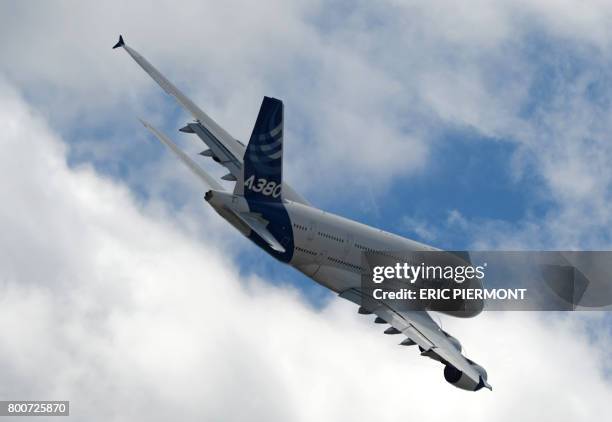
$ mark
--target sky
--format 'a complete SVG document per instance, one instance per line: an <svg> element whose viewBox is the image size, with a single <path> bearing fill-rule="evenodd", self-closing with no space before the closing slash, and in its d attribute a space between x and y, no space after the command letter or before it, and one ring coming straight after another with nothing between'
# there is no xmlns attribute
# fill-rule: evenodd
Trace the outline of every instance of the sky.
<svg viewBox="0 0 612 422"><path fill-rule="evenodd" d="M154 2L0 1L0 34L5 41L0 66L0 195L0 326L5 340L0 343L0 398L70 400L73 420L245 420L440 420L459 417L474 420L586 420L605 416L612 393L612 322L606 313L486 313L472 320L440 319L444 328L460 339L468 356L486 368L494 392L465 393L444 383L441 366L402 346L347 303L256 249L204 204L202 185L143 129L136 118L143 117L164 130L194 157L204 147L195 137L176 131L191 119L123 51L110 49L120 34L237 139L248 140L263 95L278 97L285 103L285 178L317 207L446 249L559 249L610 250L612 241L611 36L612 5L602 1L366 1L270 1L262 2ZM199 156L201 165L219 177L225 172Z"/></svg>

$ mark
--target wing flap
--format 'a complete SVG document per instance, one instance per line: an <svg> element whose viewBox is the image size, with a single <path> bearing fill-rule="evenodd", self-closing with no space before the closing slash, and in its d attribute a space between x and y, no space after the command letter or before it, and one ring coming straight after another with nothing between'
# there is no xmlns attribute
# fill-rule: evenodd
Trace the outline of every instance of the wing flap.
<svg viewBox="0 0 612 422"><path fill-rule="evenodd" d="M186 127L194 133L209 147L213 157L222 165L228 169L232 175L238 178L241 173L242 166L241 162L232 151L209 130L204 126L199 123L189 123ZM244 153L244 149L241 153L240 158Z"/></svg>

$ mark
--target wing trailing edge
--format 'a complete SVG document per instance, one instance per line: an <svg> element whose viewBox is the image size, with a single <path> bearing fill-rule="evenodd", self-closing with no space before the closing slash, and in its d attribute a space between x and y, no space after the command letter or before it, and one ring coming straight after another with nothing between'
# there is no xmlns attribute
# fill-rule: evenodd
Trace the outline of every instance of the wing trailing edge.
<svg viewBox="0 0 612 422"><path fill-rule="evenodd" d="M118 41L112 48L123 48L132 58L166 93L170 95L196 119L196 123L191 123L180 130L186 133L195 133L205 143L209 146L214 154L212 158L224 166L237 178L241 175L244 155L246 150L246 146L234 138L201 109L190 99L174 85L145 58L135 50L125 43L124 39L121 34ZM285 199L308 205L308 201L300 195L288 184L283 183L283 191Z"/></svg>
<svg viewBox="0 0 612 422"><path fill-rule="evenodd" d="M141 119L140 122L161 142L165 145L197 176L209 187L214 190L223 191L224 189L221 184L199 166L181 150L170 139L147 122Z"/></svg>

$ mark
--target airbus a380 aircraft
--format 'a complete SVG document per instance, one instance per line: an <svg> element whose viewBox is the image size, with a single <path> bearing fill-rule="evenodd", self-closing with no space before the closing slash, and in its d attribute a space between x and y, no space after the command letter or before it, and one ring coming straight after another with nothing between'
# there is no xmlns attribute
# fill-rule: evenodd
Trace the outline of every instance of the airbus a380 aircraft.
<svg viewBox="0 0 612 422"><path fill-rule="evenodd" d="M171 83L141 55L125 44L122 36L113 48L121 47L170 95L192 114L195 120L179 130L196 135L210 148L201 153L227 168L230 172L222 179L236 182L233 192L227 192L220 183L207 173L174 144L170 139L146 122L141 122L209 187L204 199L228 222L257 245L278 260L288 264L317 282L360 306L359 313L377 315L375 322L389 324L386 334L402 334L406 337L401 345L417 345L422 354L444 364L444 377L448 382L461 389L476 391L484 387L490 389L485 369L462 355L459 341L442 330L427 313L427 309L417 310L395 309L387 303L369 297L365 298L361 288L361 254L366 251L430 251L435 249L417 242L326 212L312 206L282 179L283 137L283 103L277 99L264 97L250 140L246 146L231 136ZM460 316L471 317L482 312L482 305L466 311Z"/></svg>

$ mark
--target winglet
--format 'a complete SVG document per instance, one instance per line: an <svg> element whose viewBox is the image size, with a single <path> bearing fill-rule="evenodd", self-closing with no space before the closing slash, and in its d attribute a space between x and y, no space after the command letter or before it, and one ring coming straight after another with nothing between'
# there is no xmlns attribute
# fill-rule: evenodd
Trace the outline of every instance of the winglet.
<svg viewBox="0 0 612 422"><path fill-rule="evenodd" d="M119 36L119 41L111 48L114 49L121 47L125 45L124 41L122 37L122 35Z"/></svg>

